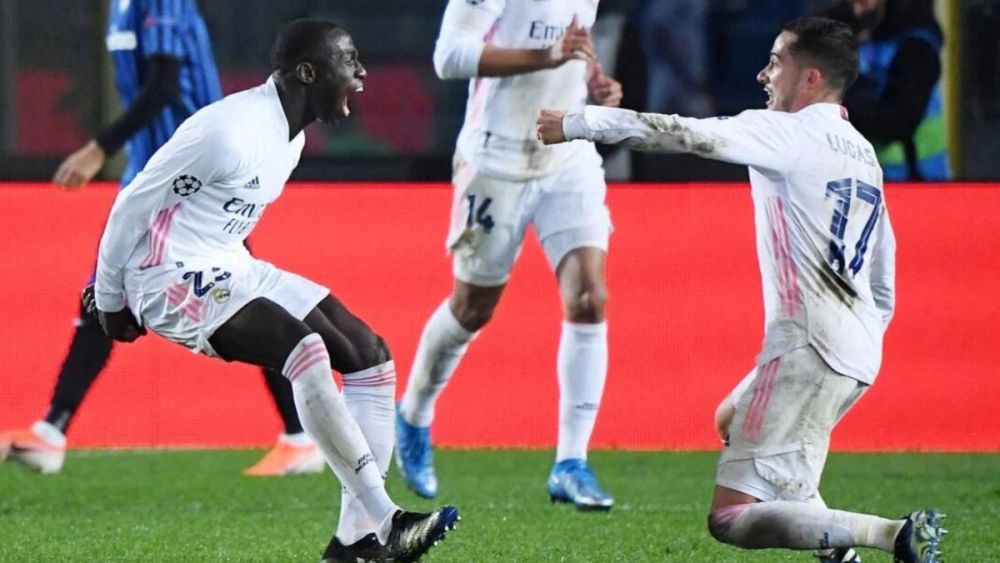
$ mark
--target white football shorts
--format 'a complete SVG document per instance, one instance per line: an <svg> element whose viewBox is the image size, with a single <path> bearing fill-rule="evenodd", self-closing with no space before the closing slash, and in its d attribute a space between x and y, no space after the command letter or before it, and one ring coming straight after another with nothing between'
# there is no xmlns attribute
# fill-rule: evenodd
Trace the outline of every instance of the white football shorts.
<svg viewBox="0 0 1000 563"><path fill-rule="evenodd" d="M816 495L828 452L830 435L837 422L858 401L868 385L833 371L823 360L812 346L803 346L758 367L750 385L737 399L735 414L729 430L729 444L724 448L717 469L716 484L742 492L763 501L778 500L806 501Z"/></svg>
<svg viewBox="0 0 1000 563"><path fill-rule="evenodd" d="M453 257L453 273L457 279L478 286L493 287L505 284L521 248L528 225L533 225L553 271L568 252L576 248L594 247L607 251L612 228L609 211L605 203L607 190L601 158L593 150L583 151L559 172L535 179L516 181L502 179L482 173L469 162L456 156L453 176L454 196L446 247Z"/></svg>
<svg viewBox="0 0 1000 563"><path fill-rule="evenodd" d="M218 356L208 342L214 332L248 303L256 298L264 297L279 305L296 318L302 320L330 293L328 289L301 276L277 268L269 263L249 257L230 257L214 262L185 263L179 262L143 271L127 270L125 284L129 305L140 324L167 339L209 356Z"/></svg>

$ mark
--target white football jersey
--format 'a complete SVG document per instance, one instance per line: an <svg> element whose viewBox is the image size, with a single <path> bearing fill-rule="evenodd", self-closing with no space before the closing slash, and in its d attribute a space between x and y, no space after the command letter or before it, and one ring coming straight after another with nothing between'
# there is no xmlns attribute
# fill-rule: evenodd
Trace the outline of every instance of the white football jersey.
<svg viewBox="0 0 1000 563"><path fill-rule="evenodd" d="M198 111L181 125L170 139L152 157L135 179L118 194L100 243L95 291L98 308L105 311L118 311L125 305L124 278L126 270L135 273L151 272L164 265L249 255L244 243L269 205L280 195L291 172L298 163L304 144L303 132L289 142L289 127L272 78L263 85L231 95Z"/></svg>
<svg viewBox="0 0 1000 563"><path fill-rule="evenodd" d="M569 164L570 158L582 151L596 156L596 150L591 143L579 142L547 147L536 140L535 119L540 109L554 107L582 110L587 101L586 62L570 61L556 68L503 77L476 77L479 60L486 43L502 48L529 49L550 48L559 40L575 15L580 25L588 29L594 25L598 0L450 0L446 8L434 55L435 69L442 78L471 78L464 124L457 142L457 155L488 174L514 180L533 178L549 174Z"/></svg>
<svg viewBox="0 0 1000 563"><path fill-rule="evenodd" d="M837 104L816 103L794 113L753 109L729 118L697 119L588 106L583 113L568 114L562 123L567 137L622 144L639 150L692 153L707 158L748 165L755 211L756 241L764 295L765 315L765 339L759 365L801 346L811 343L834 371L871 384L881 364L883 334L894 309L894 236L885 203L881 170L871 144L848 122L846 110Z"/></svg>

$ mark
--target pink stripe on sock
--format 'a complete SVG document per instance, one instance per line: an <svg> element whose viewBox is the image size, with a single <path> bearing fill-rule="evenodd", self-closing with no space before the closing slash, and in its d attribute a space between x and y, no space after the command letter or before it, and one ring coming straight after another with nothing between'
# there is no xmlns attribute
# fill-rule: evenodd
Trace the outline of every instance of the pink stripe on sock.
<svg viewBox="0 0 1000 563"><path fill-rule="evenodd" d="M390 371L364 377L356 378L352 378L345 374L343 378L345 384L362 384L374 381L389 379L395 379L395 369Z"/></svg>
<svg viewBox="0 0 1000 563"><path fill-rule="evenodd" d="M372 381L362 382L358 382L344 379L343 387L376 387L392 385L395 383L395 376Z"/></svg>
<svg viewBox="0 0 1000 563"><path fill-rule="evenodd" d="M304 360L312 354L320 352L326 353L325 344L320 340L316 340L293 352L293 355L286 364L285 373L289 374L296 371Z"/></svg>
<svg viewBox="0 0 1000 563"><path fill-rule="evenodd" d="M305 360L301 364L296 370L288 373L287 377L289 381L293 381L303 373L314 366L324 363L328 361L325 351L316 353Z"/></svg>
<svg viewBox="0 0 1000 563"><path fill-rule="evenodd" d="M731 505L720 508L712 512L712 516L714 521L721 525L729 525L753 505L750 504L740 504L736 505Z"/></svg>

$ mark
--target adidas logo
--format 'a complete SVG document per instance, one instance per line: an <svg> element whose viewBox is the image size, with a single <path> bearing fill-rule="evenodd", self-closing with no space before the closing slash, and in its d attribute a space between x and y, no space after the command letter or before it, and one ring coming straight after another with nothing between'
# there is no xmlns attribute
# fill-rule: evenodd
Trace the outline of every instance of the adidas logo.
<svg viewBox="0 0 1000 563"><path fill-rule="evenodd" d="M259 181L259 177L255 176L252 180L243 186L246 189L259 189L261 186Z"/></svg>

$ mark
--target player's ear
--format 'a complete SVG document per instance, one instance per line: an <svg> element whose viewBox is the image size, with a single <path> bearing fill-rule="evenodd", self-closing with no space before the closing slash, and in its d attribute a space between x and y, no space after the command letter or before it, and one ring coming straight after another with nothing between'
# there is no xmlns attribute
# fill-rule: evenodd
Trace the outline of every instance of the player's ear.
<svg viewBox="0 0 1000 563"><path fill-rule="evenodd" d="M302 62L297 65L295 71L296 77L302 82L306 84L312 84L316 79L316 71L313 65L308 62Z"/></svg>
<svg viewBox="0 0 1000 563"><path fill-rule="evenodd" d="M809 67L807 71L806 79L808 86L812 89L819 90L824 87L825 78L820 68L816 67Z"/></svg>

